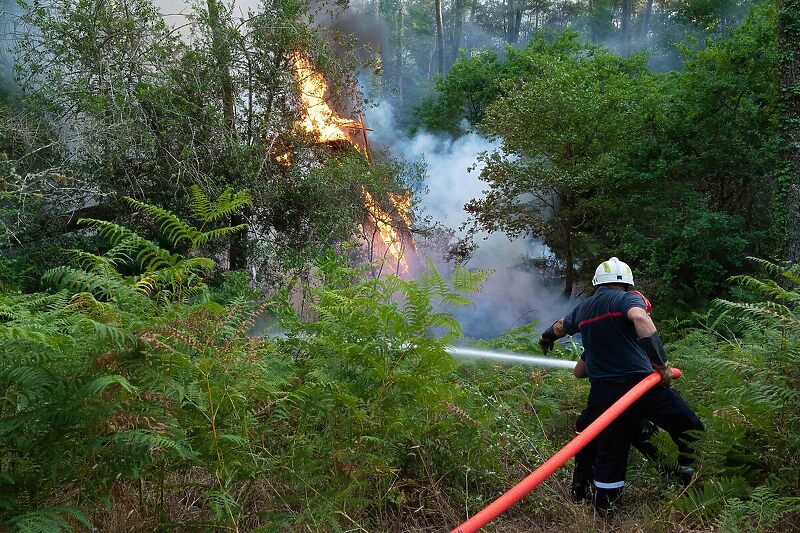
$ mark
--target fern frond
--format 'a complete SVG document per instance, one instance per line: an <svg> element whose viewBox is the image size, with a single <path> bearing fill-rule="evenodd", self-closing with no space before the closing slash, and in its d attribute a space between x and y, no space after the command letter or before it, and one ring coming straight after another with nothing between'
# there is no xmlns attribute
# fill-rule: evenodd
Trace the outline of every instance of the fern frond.
<svg viewBox="0 0 800 533"><path fill-rule="evenodd" d="M76 520L88 529L93 529L91 522L80 508L72 506L52 506L39 509L14 517L10 521L19 533L46 533L69 532L73 531L73 526L68 519Z"/></svg>
<svg viewBox="0 0 800 533"><path fill-rule="evenodd" d="M150 271L163 266L168 266L174 262L174 256L168 251L163 249L153 242L140 236L132 230L111 222L94 219L80 219L79 222L98 231L98 235L109 240L120 251L125 250L130 252L137 264Z"/></svg>
<svg viewBox="0 0 800 533"><path fill-rule="evenodd" d="M195 219L203 221L211 221L213 210L210 200L207 196L197 184L194 184L190 186L189 194L190 192L191 201L189 206L193 216Z"/></svg>
<svg viewBox="0 0 800 533"><path fill-rule="evenodd" d="M797 323L799 319L792 309L784 305L770 301L766 301L753 304L749 303L732 302L719 299L721 300L715 300L715 304L737 314L742 319L749 319L757 321L773 321L777 320L788 324Z"/></svg>
<svg viewBox="0 0 800 533"><path fill-rule="evenodd" d="M52 336L32 328L20 325L8 325L4 326L0 326L0 339L4 341L20 341L29 342L33 344L39 344L47 347L56 349L57 347Z"/></svg>
<svg viewBox="0 0 800 533"><path fill-rule="evenodd" d="M89 272L67 266L61 266L47 271L41 279L59 289L66 290L73 293L89 293L109 298L121 292L128 292L123 280L114 275L103 272Z"/></svg>
<svg viewBox="0 0 800 533"><path fill-rule="evenodd" d="M761 295L785 301L794 304L800 304L800 293L789 290L782 287L774 280L763 280L747 275L732 276L730 280L737 283L749 290L760 293Z"/></svg>
<svg viewBox="0 0 800 533"><path fill-rule="evenodd" d="M128 380L121 376L117 375L105 375L96 378L88 382L81 387L80 392L81 396L85 398L98 396L99 395L110 386L115 384L120 386L125 391L129 393L133 393L137 390Z"/></svg>
<svg viewBox="0 0 800 533"><path fill-rule="evenodd" d="M219 228L198 234L194 242L195 245L200 246L226 237L231 234L243 231L249 231L249 224L239 224L241 225Z"/></svg>
<svg viewBox="0 0 800 533"><path fill-rule="evenodd" d="M226 188L216 201L211 206L208 200L202 192L197 186L193 186L192 195L192 208L198 219L204 222L215 222L234 213L240 211L242 208L254 205L247 189L233 193L231 187ZM194 208L197 201L197 209Z"/></svg>
<svg viewBox="0 0 800 533"><path fill-rule="evenodd" d="M782 276L786 271L784 267L771 261L761 258L749 256L748 255L747 259L752 262L759 266L762 272L772 275L778 276Z"/></svg>
<svg viewBox="0 0 800 533"><path fill-rule="evenodd" d="M179 245L181 241L186 240L193 243L198 235L197 229L189 225L182 220L169 210L128 197L122 198L134 209L138 211L147 213L157 221L159 230L162 234L166 236L172 246L175 247Z"/></svg>
<svg viewBox="0 0 800 533"><path fill-rule="evenodd" d="M75 263L83 270L107 274L119 278L121 277L117 271L117 261L113 258L101 256L80 250L75 249L66 251L73 258Z"/></svg>
<svg viewBox="0 0 800 533"><path fill-rule="evenodd" d="M194 457L196 454L187 443L178 442L169 436L159 432L136 429L115 434L113 439L117 445L124 447L129 447L135 449L146 449L151 455L160 451L168 451L174 453L178 458L186 459Z"/></svg>

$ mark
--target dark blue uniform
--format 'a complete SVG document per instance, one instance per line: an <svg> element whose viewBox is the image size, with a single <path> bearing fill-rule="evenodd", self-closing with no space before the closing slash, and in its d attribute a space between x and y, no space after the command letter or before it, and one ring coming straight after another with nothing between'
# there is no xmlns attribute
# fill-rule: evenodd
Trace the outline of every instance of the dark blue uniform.
<svg viewBox="0 0 800 533"><path fill-rule="evenodd" d="M587 407L575 425L579 433L643 378L654 371L645 351L640 347L633 323L626 316L633 307L645 308L644 302L637 296L606 286L600 286L594 295L576 307L564 320L565 333L572 334L580 332L584 349L582 357L585 361L591 388ZM599 435L594 443L577 456L573 490L579 494L580 486L593 476L597 507L608 509L619 496L625 483L628 455L632 440L641 430L641 419L650 420L669 433L680 449L679 463L688 467L691 463L691 443L696 439L686 432L703 429L702 423L678 393L672 389L657 387L649 391ZM590 472L588 466L593 456L595 460Z"/></svg>
<svg viewBox="0 0 800 533"><path fill-rule="evenodd" d="M584 350L582 357L585 361L590 382L601 381L620 382L637 378L641 379L654 371L647 355L638 342L638 338L632 323L627 317L628 312L635 307L645 310L645 304L641 298L633 294L613 289L607 286L600 286L592 297L583 302L564 318L564 330L566 334L573 335L580 332Z"/></svg>

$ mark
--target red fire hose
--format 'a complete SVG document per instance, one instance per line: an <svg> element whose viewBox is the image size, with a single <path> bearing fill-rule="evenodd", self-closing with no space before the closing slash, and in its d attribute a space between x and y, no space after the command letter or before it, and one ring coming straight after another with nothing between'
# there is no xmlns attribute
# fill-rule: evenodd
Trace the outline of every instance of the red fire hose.
<svg viewBox="0 0 800 533"><path fill-rule="evenodd" d="M625 394L584 430L548 460L524 479L478 513L455 529L450 533L474 533L520 500L564 464L598 435L603 430L638 399L661 381L661 377L657 372L653 372ZM681 377L681 370L672 368L673 378Z"/></svg>

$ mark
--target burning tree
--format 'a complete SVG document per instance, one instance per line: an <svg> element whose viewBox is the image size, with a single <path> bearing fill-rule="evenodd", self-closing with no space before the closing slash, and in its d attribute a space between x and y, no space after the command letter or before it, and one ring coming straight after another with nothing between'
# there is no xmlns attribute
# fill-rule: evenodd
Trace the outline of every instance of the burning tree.
<svg viewBox="0 0 800 533"><path fill-rule="evenodd" d="M417 261L414 241L411 234L412 224L410 213L411 198L410 193L388 192L388 206L384 206L361 184L360 193L365 214L358 226L367 261L380 263L377 273L382 273L384 264L396 274L409 274ZM345 118L334 111L326 97L329 91L327 79L301 54L296 52L293 56L295 76L299 87L299 97L302 107L301 118L297 125L316 142L332 151L341 149L358 151L369 162L371 158L363 115L357 120ZM287 165L291 159L282 153L275 158L283 158L283 163Z"/></svg>
<svg viewBox="0 0 800 533"><path fill-rule="evenodd" d="M59 0L46 0L37 9L24 12L15 28L21 67L19 82L23 93L35 95L35 104L24 108L42 113L42 123L59 116L51 149L8 155L70 178L70 183L87 184L73 189L51 182L60 199L69 198L66 207L54 205L48 213L32 213L19 232L46 239L76 229L68 222L86 214L73 208L88 205L110 218L123 216L113 199L127 195L187 215L191 184L199 183L210 196L221 193L227 186L250 190L254 206L233 222L249 222L250 233L218 244L213 253L229 257L223 268L248 269L261 281L274 283L305 271L311 259L333 244L350 239L360 226L371 228L361 186L373 192L376 206L392 212L391 202L367 182L364 157L360 169L335 182L330 162L364 143L360 122L343 118L327 105L325 80L308 58L325 56L325 46L309 23L303 7L292 7L288 3L264 2L248 20L235 20L233 10L217 0L202 2L189 20L193 38L184 42L177 31L172 31L148 1L136 0L119 9L119 3L79 5ZM332 68L327 69L335 87L349 87ZM320 122L302 124L319 109L313 102L323 105ZM380 217L399 229L402 219L393 213ZM31 249L17 243L17 256L29 257ZM303 86L298 98L296 74L304 69ZM318 128L333 130L333 136L310 134ZM375 257L380 257L385 245L377 243ZM35 248L45 249L40 239Z"/></svg>

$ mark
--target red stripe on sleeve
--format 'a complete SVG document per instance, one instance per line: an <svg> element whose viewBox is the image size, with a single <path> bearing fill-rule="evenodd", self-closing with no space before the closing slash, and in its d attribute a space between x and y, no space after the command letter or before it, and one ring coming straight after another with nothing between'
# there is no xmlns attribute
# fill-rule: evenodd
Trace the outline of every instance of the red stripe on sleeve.
<svg viewBox="0 0 800 533"><path fill-rule="evenodd" d="M602 315L581 321L578 325L579 330L583 326L587 324L595 322L608 318L615 317L619 317L624 316L622 312L616 311L618 312L609 312Z"/></svg>

